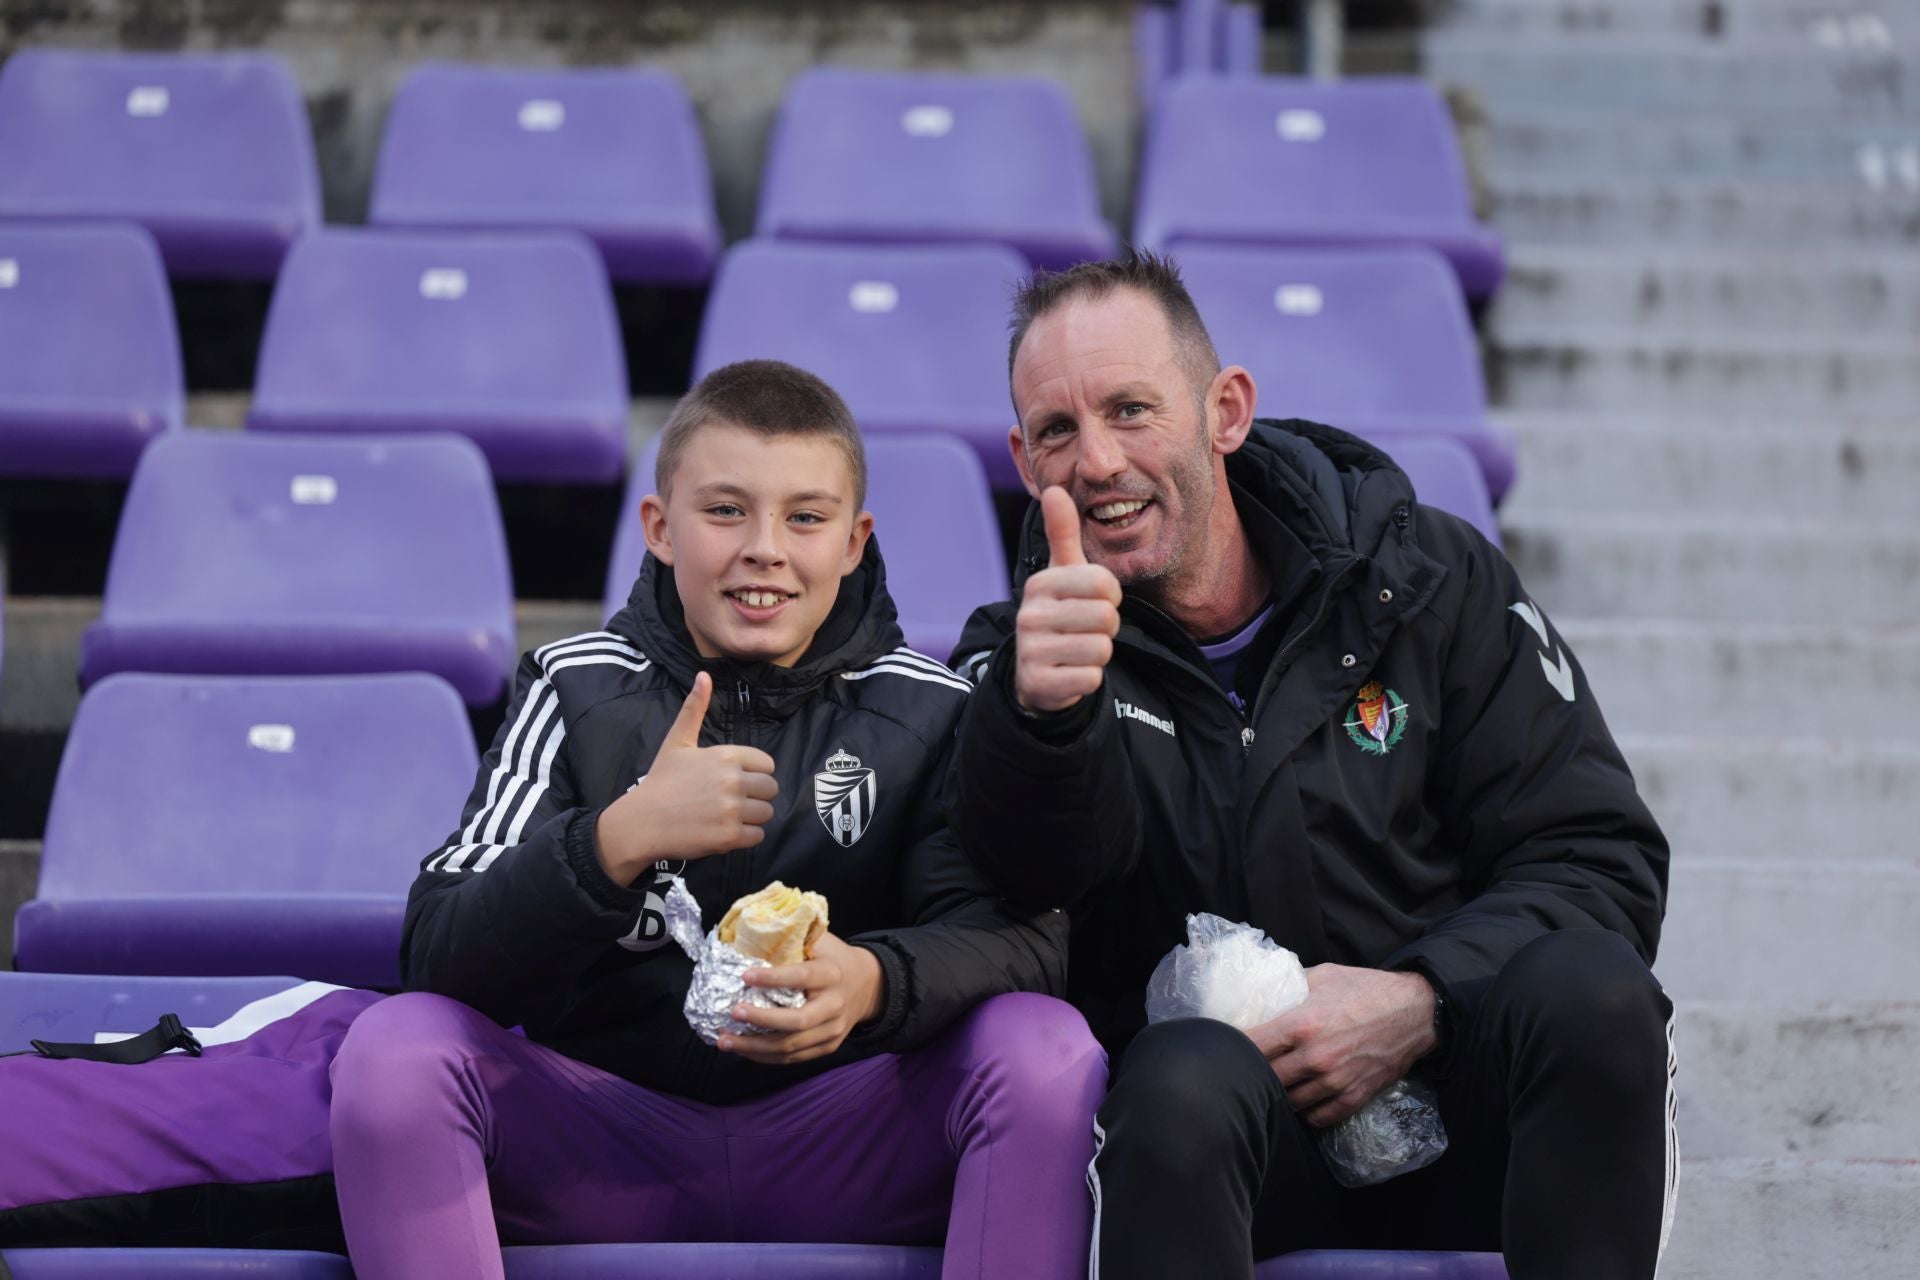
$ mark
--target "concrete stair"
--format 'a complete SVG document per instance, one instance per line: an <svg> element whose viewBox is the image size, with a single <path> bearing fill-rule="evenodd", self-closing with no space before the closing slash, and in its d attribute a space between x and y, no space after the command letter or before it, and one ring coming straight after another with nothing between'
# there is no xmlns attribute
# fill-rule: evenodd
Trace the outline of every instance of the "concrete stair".
<svg viewBox="0 0 1920 1280"><path fill-rule="evenodd" d="M1702 1279L1914 1276L1920 1236L1920 842L1920 354L1920 5L1900 0L1457 0L1423 46L1430 75L1471 91L1487 115L1477 141L1492 219L1508 240L1512 274L1484 321L1495 413L1519 440L1519 477L1501 517L1510 557L1575 654L1672 846L1669 909L1656 970L1676 1001L1681 1168L1678 1221L1659 1274Z"/></svg>

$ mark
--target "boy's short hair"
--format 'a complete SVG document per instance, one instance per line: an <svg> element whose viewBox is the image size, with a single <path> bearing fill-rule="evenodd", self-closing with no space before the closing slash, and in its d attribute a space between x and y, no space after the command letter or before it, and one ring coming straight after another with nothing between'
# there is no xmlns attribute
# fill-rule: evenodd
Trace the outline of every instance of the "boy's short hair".
<svg viewBox="0 0 1920 1280"><path fill-rule="evenodd" d="M854 484L855 512L865 508L867 465L860 431L843 399L819 377L784 362L760 359L736 362L711 371L678 402L661 433L655 466L655 489L663 498L668 496L671 479L691 438L702 428L716 423L739 427L770 438L791 435L827 436L844 452Z"/></svg>

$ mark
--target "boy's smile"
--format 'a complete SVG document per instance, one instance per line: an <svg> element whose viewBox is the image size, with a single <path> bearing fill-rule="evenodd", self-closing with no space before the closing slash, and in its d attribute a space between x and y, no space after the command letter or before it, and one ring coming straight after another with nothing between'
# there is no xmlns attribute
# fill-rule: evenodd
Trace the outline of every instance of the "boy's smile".
<svg viewBox="0 0 1920 1280"><path fill-rule="evenodd" d="M767 436L720 422L701 427L687 442L664 498L650 494L641 507L649 550L673 568L690 635L701 655L792 666L803 655L837 599L840 581L859 564L871 526L871 515L855 510L854 480L842 449L828 436L809 434Z"/></svg>

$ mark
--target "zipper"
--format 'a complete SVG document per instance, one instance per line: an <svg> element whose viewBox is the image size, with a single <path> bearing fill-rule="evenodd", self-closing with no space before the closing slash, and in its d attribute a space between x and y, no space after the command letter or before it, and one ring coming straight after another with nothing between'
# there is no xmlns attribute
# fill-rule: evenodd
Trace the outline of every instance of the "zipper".
<svg viewBox="0 0 1920 1280"><path fill-rule="evenodd" d="M1334 596L1351 573L1368 562L1366 555L1354 555L1341 564L1329 577L1318 601L1314 612L1305 626L1281 647L1270 663L1268 675L1263 681L1250 719L1257 722L1258 708L1297 653L1323 624ZM1252 745L1243 735L1243 746Z"/></svg>
<svg viewBox="0 0 1920 1280"><path fill-rule="evenodd" d="M727 899L730 903L744 894L752 873L750 848L731 851L725 858L726 875L725 879L728 889ZM736 681L736 707L729 739L735 745L751 745L751 724L752 694L750 685L743 679Z"/></svg>

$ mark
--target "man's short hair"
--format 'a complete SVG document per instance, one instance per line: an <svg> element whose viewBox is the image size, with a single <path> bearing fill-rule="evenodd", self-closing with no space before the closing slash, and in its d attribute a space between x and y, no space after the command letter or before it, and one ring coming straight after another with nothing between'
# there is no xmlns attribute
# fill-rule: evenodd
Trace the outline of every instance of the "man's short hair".
<svg viewBox="0 0 1920 1280"><path fill-rule="evenodd" d="M1060 272L1039 272L1019 286L1014 299L1008 360L1009 380L1022 342L1033 321L1075 300L1100 300L1121 289L1135 289L1149 296L1159 307L1168 323L1177 354L1192 383L1196 397L1202 396L1221 367L1216 350L1176 265L1167 257L1146 251L1130 250L1118 258L1082 263Z"/></svg>
<svg viewBox="0 0 1920 1280"><path fill-rule="evenodd" d="M854 483L855 511L865 508L867 469L862 437L844 400L825 381L795 366L780 361L760 359L737 362L711 371L677 403L661 433L655 466L654 487L663 498L669 496L670 483L689 441L701 428L716 424L738 427L770 438L793 435L816 435L830 438L843 451Z"/></svg>

